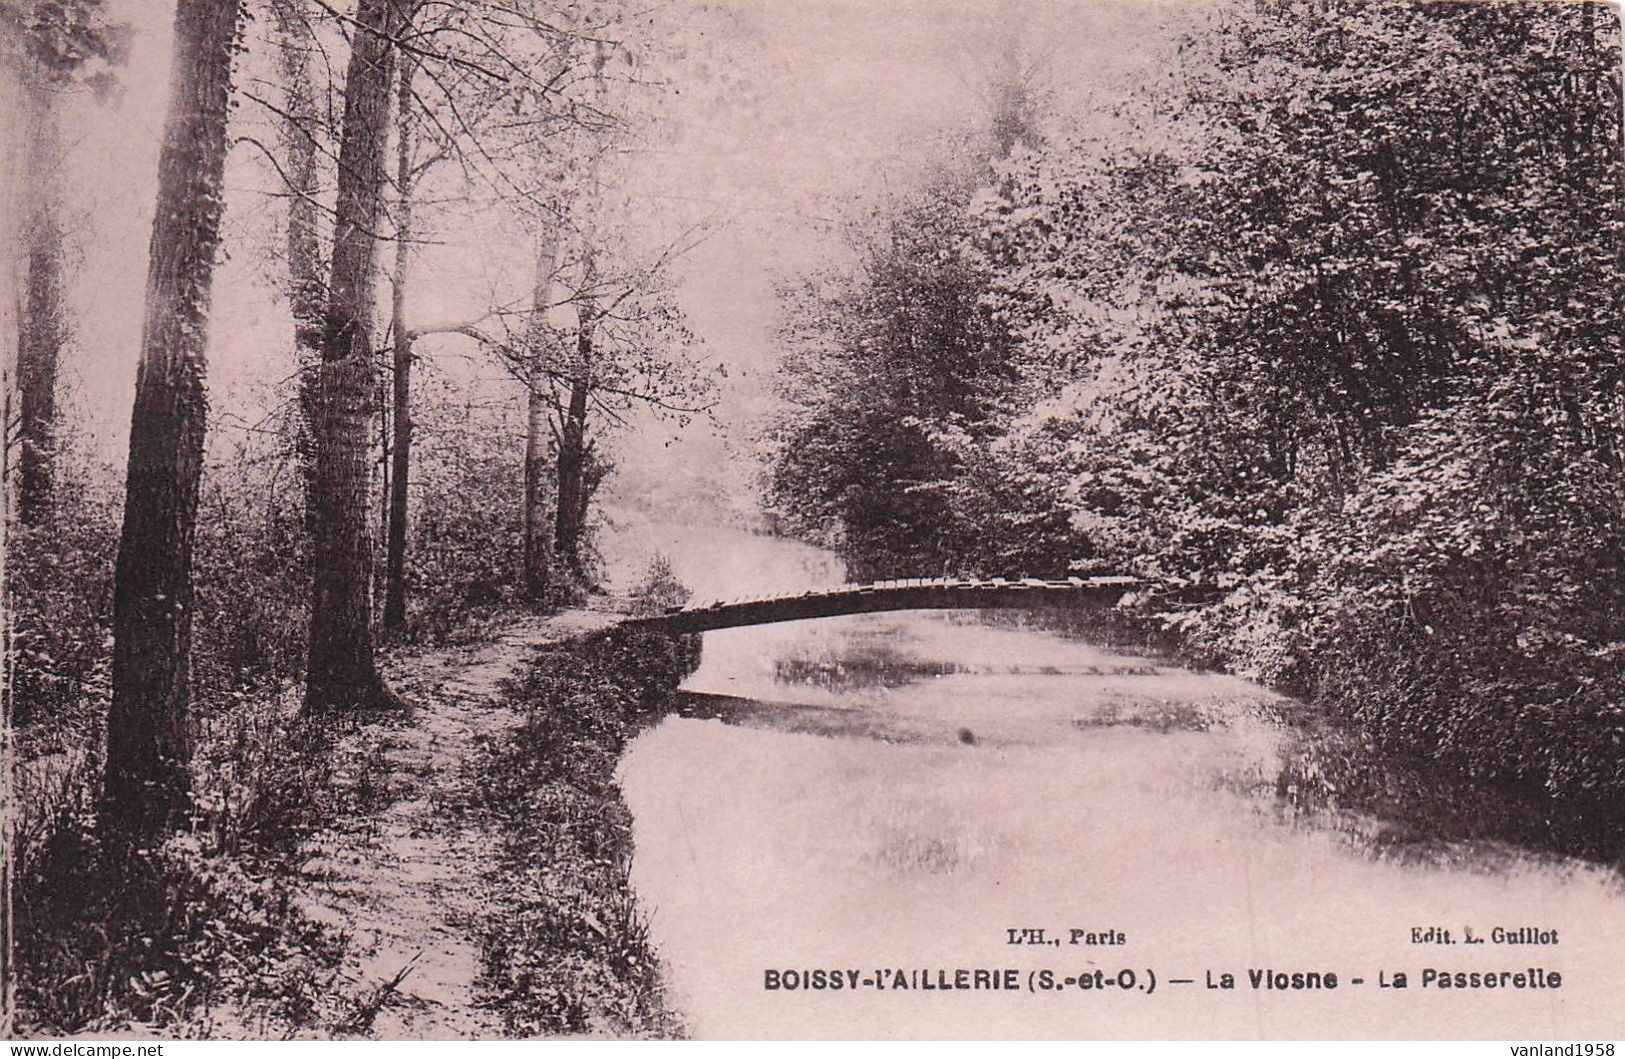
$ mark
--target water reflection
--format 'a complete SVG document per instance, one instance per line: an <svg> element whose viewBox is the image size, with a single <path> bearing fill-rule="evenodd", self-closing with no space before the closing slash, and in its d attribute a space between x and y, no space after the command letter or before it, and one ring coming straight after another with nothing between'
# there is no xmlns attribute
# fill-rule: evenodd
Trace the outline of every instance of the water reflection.
<svg viewBox="0 0 1625 1059"><path fill-rule="evenodd" d="M951 661L910 659L902 657L887 643L857 644L847 652L839 653L826 649L812 654L799 654L774 660L774 682L786 686L809 685L826 689L844 691L903 686L930 677L940 677L964 671L963 667Z"/></svg>
<svg viewBox="0 0 1625 1059"><path fill-rule="evenodd" d="M945 660L923 660L899 658L887 650L875 650L859 646L846 656L824 651L813 657L800 655L774 660L774 680L785 687L807 685L840 691L898 687L923 679L971 673L1013 676L1070 676L1155 675L1157 671L1153 666L1132 663L1108 667L1093 665L1060 666L1056 665L1023 666L1018 664L973 666Z"/></svg>
<svg viewBox="0 0 1625 1059"><path fill-rule="evenodd" d="M1415 757L1375 751L1360 734L1295 702L1290 716L1278 708L1265 711L1262 720L1280 727L1284 735L1277 771L1254 795L1273 797L1284 816L1310 827L1335 829L1375 855L1427 863L1475 866L1502 871L1508 862L1533 852L1619 862L1625 821L1594 819L1531 794L1516 796L1463 783L1452 774Z"/></svg>
<svg viewBox="0 0 1625 1059"><path fill-rule="evenodd" d="M1160 733L1175 731L1201 732L1227 723L1223 717L1190 703L1170 700L1159 700L1145 703L1110 703L1103 706L1091 717L1073 721L1078 728L1105 727L1124 725Z"/></svg>

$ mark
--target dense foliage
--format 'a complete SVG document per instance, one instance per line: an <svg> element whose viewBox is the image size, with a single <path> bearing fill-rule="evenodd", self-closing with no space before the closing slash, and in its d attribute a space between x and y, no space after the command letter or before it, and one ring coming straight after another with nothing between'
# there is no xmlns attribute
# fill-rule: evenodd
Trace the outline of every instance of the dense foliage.
<svg viewBox="0 0 1625 1059"><path fill-rule="evenodd" d="M886 575L1137 573L1154 584L1137 604L1196 657L1318 697L1387 745L1413 749L1480 778L1604 811L1625 801L1625 364L1622 357L1619 24L1601 5L1253 2L1226 5L1169 49L1173 77L1099 123L1111 132L1012 151L964 206L945 200L941 235L896 252L893 232L878 233L866 268L821 295L788 365L790 407L775 455L777 501L789 516ZM924 406L891 382L898 349L945 381L970 372L984 385L975 414L945 401ZM945 262L963 262L967 301L886 300L886 294ZM1011 338L995 372L964 340L971 318ZM895 215L913 229L911 203Z"/></svg>
<svg viewBox="0 0 1625 1059"><path fill-rule="evenodd" d="M65 514L37 527L12 526L7 537L6 605L10 646L9 691L13 724L34 728L43 748L56 749L84 742L94 722L86 702L105 701L108 689L107 641L111 634L111 582L117 530L117 508L87 483L91 470L65 445L58 462L67 470L58 486L58 503Z"/></svg>
<svg viewBox="0 0 1625 1059"><path fill-rule="evenodd" d="M410 547L407 552L408 635L433 640L453 635L470 620L496 606L517 601L522 584L522 426L513 422L507 403L494 408L471 400L443 384L420 386L415 428L418 438L411 490Z"/></svg>
<svg viewBox="0 0 1625 1059"><path fill-rule="evenodd" d="M959 469L953 446L938 435L943 429L974 430L988 419L989 380L1002 375L1009 338L982 302L992 276L968 250L969 228L962 189L946 185L903 207L866 254L856 277L820 276L788 295L795 311L788 333L790 393L798 412L779 428L779 454L770 492L798 528L840 545L855 576L900 565L910 569L937 569L952 559L941 549L948 536L915 532L953 517L951 503L938 484Z"/></svg>

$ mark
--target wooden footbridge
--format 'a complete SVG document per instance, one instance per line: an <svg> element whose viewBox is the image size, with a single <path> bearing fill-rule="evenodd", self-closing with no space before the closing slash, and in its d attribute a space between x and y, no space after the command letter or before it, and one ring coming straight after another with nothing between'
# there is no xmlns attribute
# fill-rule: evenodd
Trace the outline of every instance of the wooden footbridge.
<svg viewBox="0 0 1625 1059"><path fill-rule="evenodd" d="M1115 605L1124 595L1145 583L1133 577L1075 577L1062 580L1014 579L921 579L852 584L797 594L712 602L673 608L660 615L629 619L622 625L677 634L853 614L922 609L1019 609L1053 607L1083 608Z"/></svg>

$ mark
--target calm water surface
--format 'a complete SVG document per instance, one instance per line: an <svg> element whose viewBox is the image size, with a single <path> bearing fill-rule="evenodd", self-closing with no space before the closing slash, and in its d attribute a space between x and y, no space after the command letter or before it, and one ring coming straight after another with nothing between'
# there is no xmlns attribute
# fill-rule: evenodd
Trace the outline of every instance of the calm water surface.
<svg viewBox="0 0 1625 1059"><path fill-rule="evenodd" d="M633 743L620 773L637 832L634 879L682 1009L699 1037L868 1037L1461 1036L1566 1039L1621 1035L1625 991L1625 896L1612 872L1501 840L1532 822L1401 762L1378 762L1352 738L1308 717L1300 706L1237 678L1191 672L1032 629L986 626L970 614L906 612L706 633L702 666L685 684L681 710ZM662 548L702 599L840 582L839 566L815 548L740 534L647 527L635 545ZM1141 986L1154 971L1158 989L1062 990L1042 995L938 991L766 991L764 971L816 968L887 972L891 969L1053 969L1060 978L1133 969ZM1425 967L1449 970L1556 969L1568 979L1560 990L1442 991L1418 983ZM1413 944L1412 929L1527 927L1558 931L1557 946ZM1248 970L1333 971L1342 981L1334 992L1253 991ZM1062 939L1061 946L1010 946L1006 931L1034 926ZM1114 946L1066 945L1071 929L1125 937ZM1206 989L1208 974L1235 976L1234 992ZM1409 990L1380 989L1397 971L1408 975Z"/></svg>

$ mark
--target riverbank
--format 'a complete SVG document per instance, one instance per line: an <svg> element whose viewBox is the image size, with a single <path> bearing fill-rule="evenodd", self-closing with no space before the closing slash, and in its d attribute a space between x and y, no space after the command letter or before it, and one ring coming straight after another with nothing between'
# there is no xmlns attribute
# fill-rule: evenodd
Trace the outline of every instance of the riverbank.
<svg viewBox="0 0 1625 1059"><path fill-rule="evenodd" d="M614 774L627 741L660 717L674 689L697 659L697 646L653 634L611 630L539 651L508 689L505 703L522 718L516 727L485 743L470 770L479 777L474 808L495 822L499 838L492 865L480 878L490 912L479 922L480 992L509 1036L578 1034L665 1038L684 1036L682 1019L668 1004L660 964L649 937L647 921L631 891L632 821Z"/></svg>

